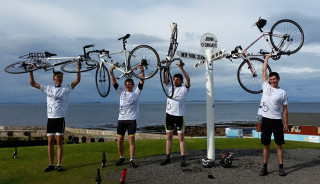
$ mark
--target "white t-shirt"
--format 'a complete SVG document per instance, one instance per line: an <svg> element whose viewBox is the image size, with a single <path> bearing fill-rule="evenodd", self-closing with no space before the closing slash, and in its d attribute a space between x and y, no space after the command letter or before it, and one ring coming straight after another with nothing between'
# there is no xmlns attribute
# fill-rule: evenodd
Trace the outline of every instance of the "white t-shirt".
<svg viewBox="0 0 320 184"><path fill-rule="evenodd" d="M47 85L40 85L40 90L46 94L47 96L47 117L50 118L61 118L66 117L67 114L66 114L68 106L68 96L69 92L73 91L71 85L64 86L62 87L58 87Z"/></svg>
<svg viewBox="0 0 320 184"><path fill-rule="evenodd" d="M174 116L184 116L186 98L190 88L188 88L185 86L174 86L174 94L172 98L167 98L167 102L166 113L167 113ZM168 90L169 88L168 94L172 93L171 92L171 84L170 82L167 86Z"/></svg>
<svg viewBox="0 0 320 184"><path fill-rule="evenodd" d="M259 109L258 111L258 115L262 115L264 117L271 119L281 119L281 107L283 107L283 105L287 105L288 102L286 92L282 89L278 88L274 88L270 85L268 81L266 81L262 84L263 92Z"/></svg>
<svg viewBox="0 0 320 184"><path fill-rule="evenodd" d="M128 92L123 88L119 86L118 86L116 90L120 96L119 119L118 117L118 120L134 120L138 119L139 115L139 97L141 93L141 91L138 86L134 91L130 92Z"/></svg>

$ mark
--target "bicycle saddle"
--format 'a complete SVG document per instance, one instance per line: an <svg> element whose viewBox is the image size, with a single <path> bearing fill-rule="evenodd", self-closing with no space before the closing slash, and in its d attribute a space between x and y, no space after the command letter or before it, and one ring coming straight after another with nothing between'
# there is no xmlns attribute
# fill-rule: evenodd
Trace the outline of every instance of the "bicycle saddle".
<svg viewBox="0 0 320 184"><path fill-rule="evenodd" d="M130 34L126 34L126 35L118 39L119 40L123 40L121 39L125 40L129 38L130 36Z"/></svg>
<svg viewBox="0 0 320 184"><path fill-rule="evenodd" d="M50 53L46 51L45 53L45 57L57 56L57 54Z"/></svg>

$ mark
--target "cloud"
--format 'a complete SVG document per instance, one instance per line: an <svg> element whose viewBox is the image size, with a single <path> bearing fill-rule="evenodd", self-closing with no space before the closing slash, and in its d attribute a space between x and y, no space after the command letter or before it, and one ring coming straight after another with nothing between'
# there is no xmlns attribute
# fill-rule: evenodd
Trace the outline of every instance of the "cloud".
<svg viewBox="0 0 320 184"><path fill-rule="evenodd" d="M225 48L227 52L233 50L236 45L247 46L259 36L260 32L255 28L250 28L259 16L268 20L265 31L269 31L272 25L278 20L288 18L296 21L303 29L305 36L305 42L302 48L298 53L288 56L283 56L277 61L270 61L269 64L273 71L278 71L281 76L281 82L292 98L320 101L320 94L315 92L311 95L311 90L319 90L319 47L320 37L318 33L320 29L320 18L317 12L320 2L312 0L307 3L297 1L293 2L288 0L280 1L271 0L269 4L278 4L267 9L265 5L259 1L247 0L234 7L234 1L220 1L214 2L207 0L194 1L188 0L182 2L165 0L161 1L152 0L122 1L116 1L112 2L99 0L92 4L82 0L76 2L59 0L55 1L32 1L13 0L2 2L0 9L0 22L2 26L0 33L0 69L0 83L2 87L0 91L0 102L29 102L39 101L43 102L43 98L38 99L38 93L28 85L28 74L14 75L8 74L3 70L8 64L19 61L19 56L32 52L42 52L47 51L56 53L60 56L77 56L82 53L82 47L87 44L96 44L95 49L106 49L113 52L122 50L122 43L116 39L128 33L132 34L127 43L128 50L132 50L136 45L147 44L156 49L161 59L166 57L170 34L170 22L178 22L178 50L205 54L200 47L200 38L205 33L214 33L218 40L218 49ZM236 73L242 59L233 60L233 64L225 59L214 62L214 75L215 97L219 99L248 100L259 100L260 96L247 93L238 84ZM118 100L117 95L111 87L111 94L106 98L99 98L95 88L95 71L83 73L81 82L69 100L74 101L99 101L106 102ZM186 69L191 77L192 88L187 100L205 100L205 66L194 70L193 65L198 61L184 59ZM146 81L143 101L165 100L159 81L159 74ZM36 71L35 75L38 82L51 84L52 72ZM270 49L262 38L248 52L256 52L262 49ZM75 79L73 74L65 74L65 84ZM296 89L299 80L299 89L304 94L310 94L312 99L299 93ZM173 68L172 73L179 72L178 68ZM122 57L114 57L118 61L123 61ZM123 82L123 78L119 82Z"/></svg>

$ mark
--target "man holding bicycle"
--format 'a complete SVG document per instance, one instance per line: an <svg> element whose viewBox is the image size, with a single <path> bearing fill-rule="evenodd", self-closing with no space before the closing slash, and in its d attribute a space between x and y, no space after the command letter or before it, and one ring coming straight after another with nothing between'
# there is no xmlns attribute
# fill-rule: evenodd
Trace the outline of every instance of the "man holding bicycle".
<svg viewBox="0 0 320 184"><path fill-rule="evenodd" d="M279 176L286 176L286 173L283 168L283 151L282 144L285 144L284 138L284 134L288 129L288 120L287 99L286 92L279 87L280 76L275 72L271 72L269 75L269 83L268 80L267 69L268 61L271 55L267 55L264 62L262 74L263 76L262 83L263 92L260 107L258 111L258 115L262 115L261 136L261 143L264 144L263 151L263 167L260 173L260 176L264 176L268 174L267 168L267 164L268 160L272 133L273 133L276 146L279 165ZM283 111L284 125L281 118L281 107L282 106Z"/></svg>
<svg viewBox="0 0 320 184"><path fill-rule="evenodd" d="M124 155L124 141L125 133L128 129L128 136L130 147L129 146L130 156L130 167L135 168L139 166L134 162L135 148L135 140L136 128L137 126L136 121L139 116L139 99L141 92L143 88L144 81L145 80L141 79L136 89L133 91L134 85L134 81L130 78L126 79L124 83L126 85L124 90L117 82L113 72L115 68L114 64L110 69L110 76L111 82L116 90L120 96L120 104L118 121L117 125L118 143L118 151L120 155L119 159L116 163L117 167L123 164L125 160ZM144 77L144 69L142 65L139 66L141 72L139 76Z"/></svg>
<svg viewBox="0 0 320 184"><path fill-rule="evenodd" d="M165 125L167 137L166 144L166 159L159 165L166 165L170 163L170 156L172 144L173 132L174 126L176 126L179 139L180 143L181 161L181 166L184 167L186 166L185 154L185 150L184 127L185 129L184 121L184 117L183 119L184 114L185 104L186 98L190 88L190 78L188 74L183 67L184 63L180 60L177 64L181 70L183 74L177 73L173 76L174 88L174 94L172 98L167 98L166 119L166 123ZM168 85L172 84L168 82L169 78L165 77L165 81ZM183 86L183 75L186 80L185 86ZM170 89L171 89L171 86L166 86ZM169 94L171 93L169 90Z"/></svg>
<svg viewBox="0 0 320 184"><path fill-rule="evenodd" d="M80 81L81 77L80 72L77 73L76 80L71 83L71 84L66 86L62 86L63 78L63 72L54 72L53 75L54 86L48 85L44 85L36 83L34 79L33 73L31 70L29 77L30 85L38 89L39 89L47 95L47 115L48 119L47 124L48 148L48 153L49 161L50 165L43 171L48 172L55 170L54 163L54 149L55 139L57 142L57 160L58 158L57 168L56 168L58 172L63 171L62 165L61 165L63 153L63 145L65 125L65 121L66 113L68 106L68 95ZM80 67L78 63L78 71L80 71Z"/></svg>

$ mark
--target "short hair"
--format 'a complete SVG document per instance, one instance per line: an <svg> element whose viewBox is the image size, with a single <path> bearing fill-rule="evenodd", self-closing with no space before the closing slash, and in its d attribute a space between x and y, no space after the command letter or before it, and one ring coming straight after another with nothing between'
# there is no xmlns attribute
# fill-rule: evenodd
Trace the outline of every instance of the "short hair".
<svg viewBox="0 0 320 184"><path fill-rule="evenodd" d="M57 75L61 74L62 76L63 74L63 73L59 71L55 72L53 72L53 78Z"/></svg>
<svg viewBox="0 0 320 184"><path fill-rule="evenodd" d="M275 76L277 79L280 79L280 77L278 73L276 72L271 72L270 74L269 72L269 77Z"/></svg>
<svg viewBox="0 0 320 184"><path fill-rule="evenodd" d="M173 78L177 78L175 77L180 78L181 81L183 81L183 75L179 73L176 73L173 77Z"/></svg>
<svg viewBox="0 0 320 184"><path fill-rule="evenodd" d="M134 86L134 83L133 79L129 78L127 78L124 83L131 82Z"/></svg>

